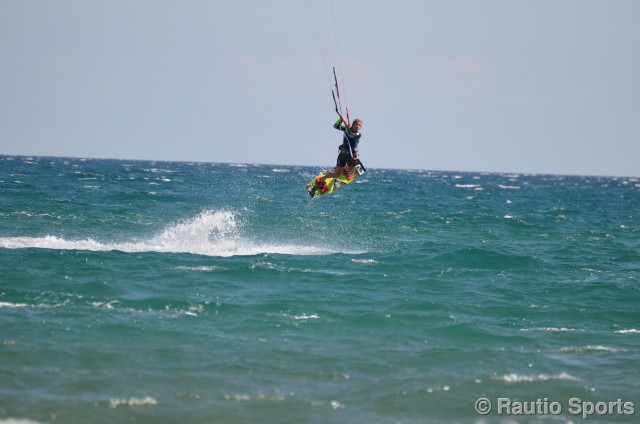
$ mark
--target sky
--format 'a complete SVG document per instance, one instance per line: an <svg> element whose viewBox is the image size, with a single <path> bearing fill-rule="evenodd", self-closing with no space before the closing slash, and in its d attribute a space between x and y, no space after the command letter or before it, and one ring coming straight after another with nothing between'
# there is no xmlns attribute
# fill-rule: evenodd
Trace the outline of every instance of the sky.
<svg viewBox="0 0 640 424"><path fill-rule="evenodd" d="M337 65L343 103L348 106L351 118L363 119L360 157L367 168L640 177L640 1L630 0L465 0L330 0L135 0L0 0L0 154L316 166L328 168L334 165L342 135L331 127L337 118L331 94L330 66Z"/></svg>

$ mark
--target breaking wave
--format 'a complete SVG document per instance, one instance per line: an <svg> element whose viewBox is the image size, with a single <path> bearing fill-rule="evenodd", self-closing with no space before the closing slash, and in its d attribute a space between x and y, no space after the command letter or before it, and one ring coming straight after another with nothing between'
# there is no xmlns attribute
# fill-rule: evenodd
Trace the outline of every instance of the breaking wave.
<svg viewBox="0 0 640 424"><path fill-rule="evenodd" d="M301 255L324 255L336 252L323 247L285 243L268 243L256 242L240 237L238 230L238 223L233 212L225 211L204 211L196 217L180 222L169 225L157 235L147 240L135 240L119 242L102 242L89 238L78 240L69 240L55 236L35 237L8 237L0 238L0 248L15 249L34 248L64 250L119 251L131 253L146 252L177 253L185 253L225 257L254 255L267 253L276 254Z"/></svg>
<svg viewBox="0 0 640 424"><path fill-rule="evenodd" d="M492 379L501 381L509 383L532 382L541 381L558 380L571 381L580 381L580 379L570 375L564 372L558 374L549 374L527 375L519 375L515 373L500 376L496 376L492 377Z"/></svg>

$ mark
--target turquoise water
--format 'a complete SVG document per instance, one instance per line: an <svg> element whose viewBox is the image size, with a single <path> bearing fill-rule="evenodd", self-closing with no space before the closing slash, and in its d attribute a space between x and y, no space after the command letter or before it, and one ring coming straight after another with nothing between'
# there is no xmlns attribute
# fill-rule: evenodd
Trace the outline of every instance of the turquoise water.
<svg viewBox="0 0 640 424"><path fill-rule="evenodd" d="M632 178L575 177L434 172L371 169L357 182L321 199L310 199L303 187L321 168L0 156L0 422L45 423L314 423L581 422L589 404L599 405L587 422L636 422L626 401L640 408L640 180ZM549 407L527 416L498 406L502 398ZM474 407L481 396L492 402L492 412L481 416Z"/></svg>

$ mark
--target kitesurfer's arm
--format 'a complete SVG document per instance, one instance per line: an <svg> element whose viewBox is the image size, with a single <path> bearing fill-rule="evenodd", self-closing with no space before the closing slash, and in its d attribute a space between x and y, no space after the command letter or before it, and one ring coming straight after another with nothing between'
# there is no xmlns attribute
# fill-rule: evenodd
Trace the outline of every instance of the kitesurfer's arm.
<svg viewBox="0 0 640 424"><path fill-rule="evenodd" d="M345 123L345 121L341 114L338 120L334 123L334 128L340 130L344 132L347 131L349 131L348 127L346 125L342 125L340 124Z"/></svg>

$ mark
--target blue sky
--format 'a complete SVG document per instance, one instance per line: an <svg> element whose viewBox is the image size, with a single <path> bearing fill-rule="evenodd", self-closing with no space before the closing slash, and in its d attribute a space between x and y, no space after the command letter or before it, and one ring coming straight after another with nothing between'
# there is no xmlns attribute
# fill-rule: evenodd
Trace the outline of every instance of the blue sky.
<svg viewBox="0 0 640 424"><path fill-rule="evenodd" d="M318 0L111 1L0 0L0 154L46 155L109 158L332 166L341 135L330 127L336 118L323 59L338 64L351 116L364 119L361 158L368 168L382 168L592 175L640 176L640 1L517 1L333 0L334 34L321 10L330 10ZM338 40L338 50L330 52L322 42L327 35Z"/></svg>

